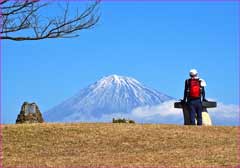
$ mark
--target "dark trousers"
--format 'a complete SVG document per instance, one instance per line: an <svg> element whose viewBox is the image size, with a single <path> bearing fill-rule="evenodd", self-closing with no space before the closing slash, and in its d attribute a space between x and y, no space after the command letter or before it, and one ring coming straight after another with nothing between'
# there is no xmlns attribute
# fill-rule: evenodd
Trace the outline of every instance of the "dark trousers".
<svg viewBox="0 0 240 168"><path fill-rule="evenodd" d="M202 125L202 103L200 98L198 99L190 100L188 103L189 107L190 119L190 123L191 125L195 125L195 118L197 114L197 125Z"/></svg>

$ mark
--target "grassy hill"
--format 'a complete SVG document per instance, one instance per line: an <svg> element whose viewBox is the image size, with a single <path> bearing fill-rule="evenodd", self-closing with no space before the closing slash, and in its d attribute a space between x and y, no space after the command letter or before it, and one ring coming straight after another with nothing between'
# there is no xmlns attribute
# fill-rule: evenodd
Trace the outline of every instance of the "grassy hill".
<svg viewBox="0 0 240 168"><path fill-rule="evenodd" d="M126 166L130 167L141 166L176 166L180 167L187 166L192 166L196 167L205 166L236 166L238 162L237 159L237 127L199 127L170 125L150 124L123 124L89 123L80 123L76 124L30 124L8 125L3 125L3 167L28 166L55 167L94 166Z"/></svg>

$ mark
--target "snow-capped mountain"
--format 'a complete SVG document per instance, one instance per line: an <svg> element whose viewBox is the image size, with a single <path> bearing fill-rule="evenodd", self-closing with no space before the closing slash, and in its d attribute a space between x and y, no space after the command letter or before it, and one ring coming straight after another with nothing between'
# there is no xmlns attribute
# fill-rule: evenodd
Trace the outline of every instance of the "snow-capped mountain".
<svg viewBox="0 0 240 168"><path fill-rule="evenodd" d="M111 121L113 114L118 114L122 115L130 113L134 109L138 107L147 106L152 106L157 105L169 100L172 100L173 98L157 91L152 89L150 89L140 83L140 82L133 78L114 75L104 77L98 81L84 89L82 89L79 93L56 106L43 114L46 121L55 122L74 122L81 121L85 122L90 121Z"/></svg>

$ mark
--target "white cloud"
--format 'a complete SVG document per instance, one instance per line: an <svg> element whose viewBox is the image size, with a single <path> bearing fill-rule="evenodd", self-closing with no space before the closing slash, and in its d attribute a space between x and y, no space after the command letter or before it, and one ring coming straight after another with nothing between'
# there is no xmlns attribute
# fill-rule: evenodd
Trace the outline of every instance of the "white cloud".
<svg viewBox="0 0 240 168"><path fill-rule="evenodd" d="M217 105L217 108L209 108L208 110L213 122L213 124L220 125L239 125L239 116L240 112L239 111L239 107L238 105L230 104L225 104L221 102L220 101Z"/></svg>
<svg viewBox="0 0 240 168"><path fill-rule="evenodd" d="M150 106L140 107L133 109L131 113L120 113L103 114L100 116L93 116L89 115L73 116L70 117L71 120L79 121L98 122L111 122L113 117L114 118L122 118L131 119L137 122L138 123L150 123L173 124L178 124L182 125L184 121L182 109L176 109L174 108L174 104L175 100L171 100L155 106ZM217 108L208 108L208 111L213 123L213 125L239 125L239 107L238 105L230 104L225 104L217 101ZM212 99L208 100L214 101L216 101Z"/></svg>
<svg viewBox="0 0 240 168"><path fill-rule="evenodd" d="M144 122L151 123L156 123L175 124L183 124L183 117L182 110L180 109L175 109L174 106L174 100L173 100L162 103L161 105L151 106L140 107L133 109L131 113L131 116L134 120L139 121L142 123L146 123Z"/></svg>
<svg viewBox="0 0 240 168"><path fill-rule="evenodd" d="M132 110L132 115L138 117L148 117L158 115L163 117L172 116L178 116L182 114L182 110L180 109L175 109L174 106L174 102L176 101L168 101L156 106L151 106L139 107Z"/></svg>
<svg viewBox="0 0 240 168"><path fill-rule="evenodd" d="M238 115L239 107L237 105L231 104L227 105L220 102L220 104L219 102L217 108L213 108L208 110L209 112L210 113L214 115L220 115L221 117L228 118L237 117Z"/></svg>

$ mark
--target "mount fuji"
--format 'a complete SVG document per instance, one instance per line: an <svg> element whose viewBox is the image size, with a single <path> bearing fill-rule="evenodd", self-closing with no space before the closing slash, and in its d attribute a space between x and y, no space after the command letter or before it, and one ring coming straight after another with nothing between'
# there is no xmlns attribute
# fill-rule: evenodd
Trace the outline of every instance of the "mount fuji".
<svg viewBox="0 0 240 168"><path fill-rule="evenodd" d="M111 121L113 117L122 117L127 116L134 109L140 107L149 107L161 104L165 102L173 99L173 98L158 91L153 89L148 88L135 79L130 77L121 76L113 75L109 75L111 76L104 77L98 81L84 89L80 90L80 92L74 96L66 100L58 105L47 111L43 114L46 121L53 122L100 122Z"/></svg>

